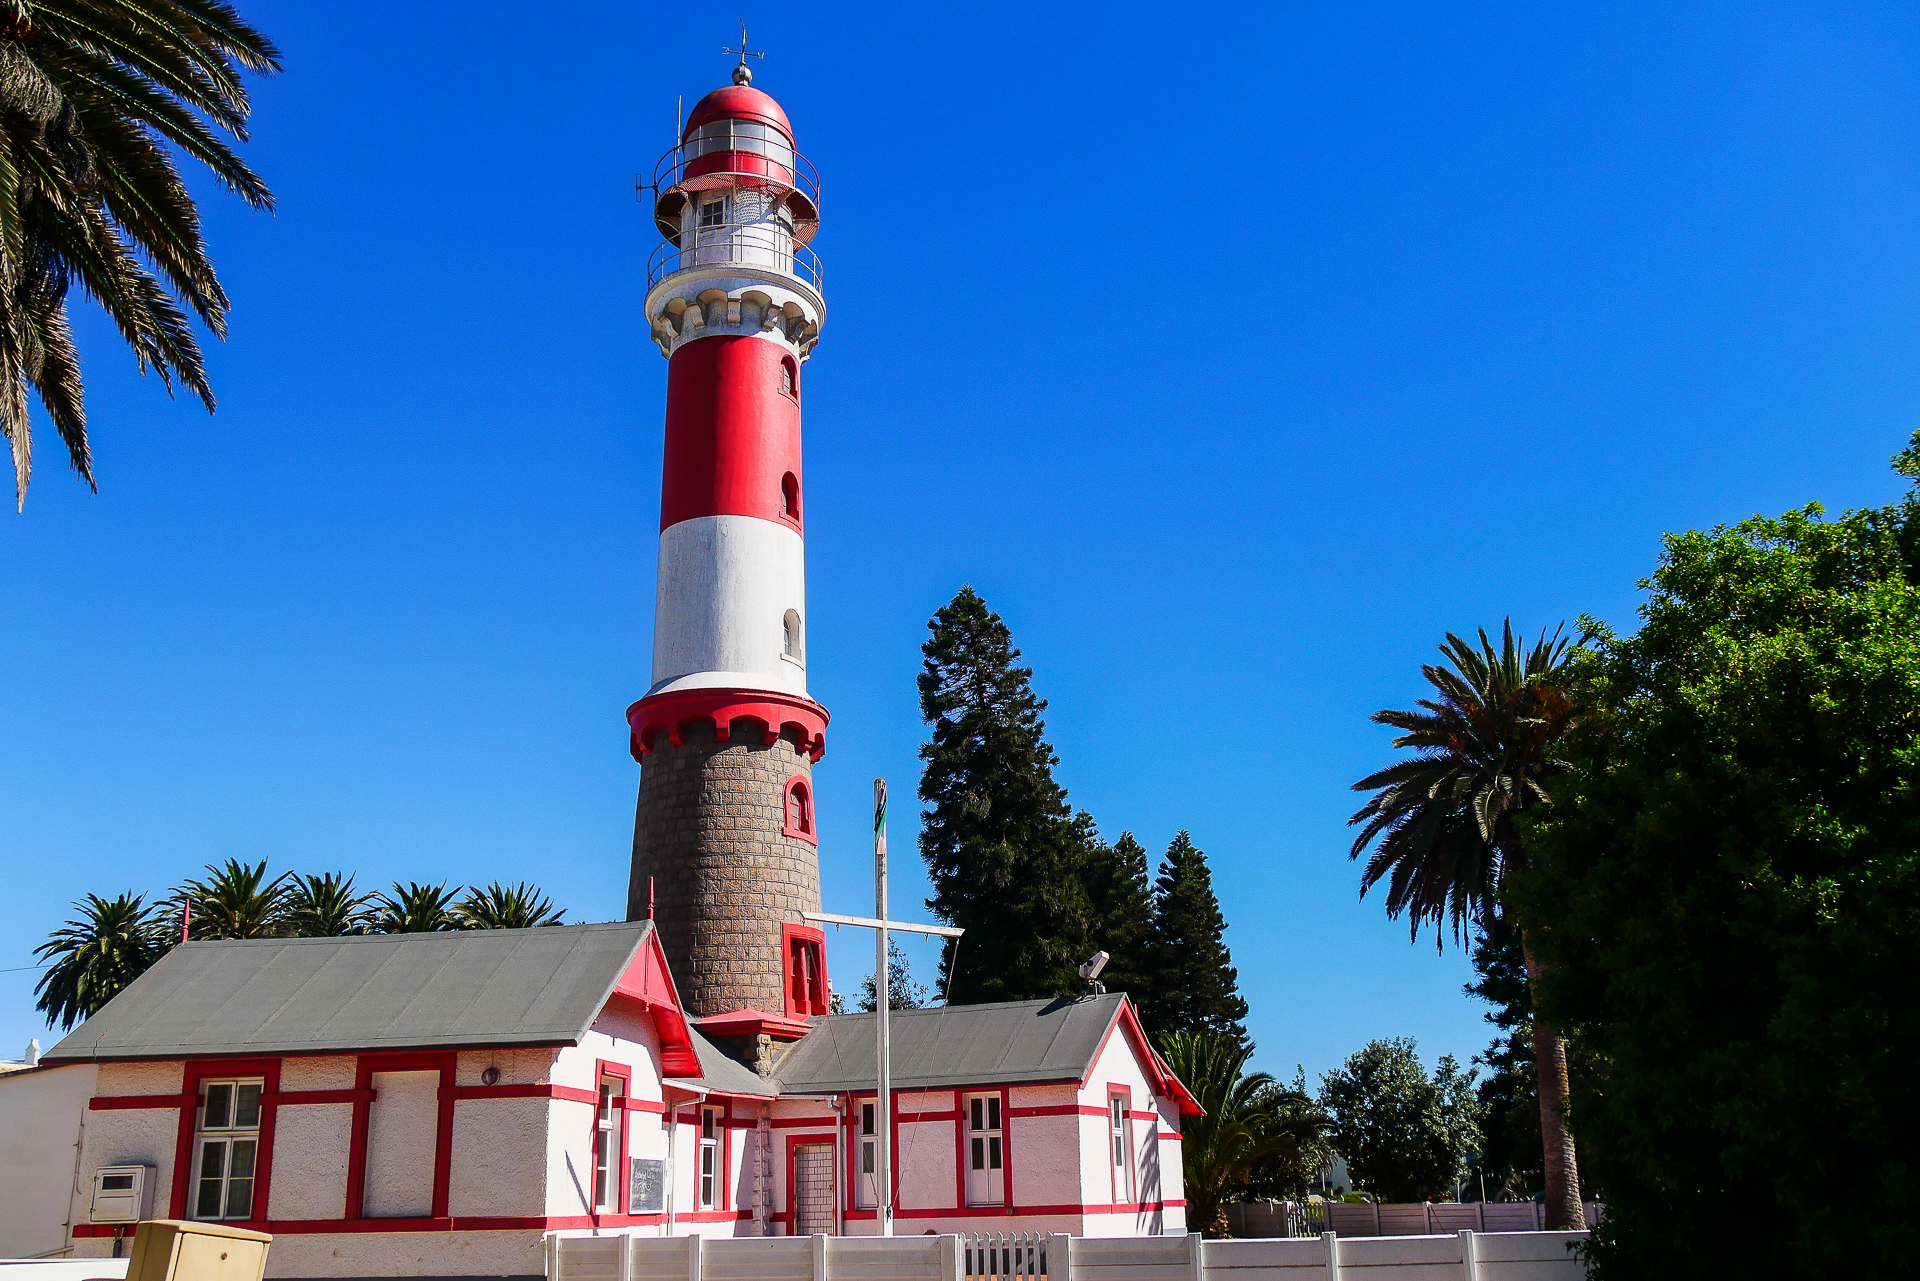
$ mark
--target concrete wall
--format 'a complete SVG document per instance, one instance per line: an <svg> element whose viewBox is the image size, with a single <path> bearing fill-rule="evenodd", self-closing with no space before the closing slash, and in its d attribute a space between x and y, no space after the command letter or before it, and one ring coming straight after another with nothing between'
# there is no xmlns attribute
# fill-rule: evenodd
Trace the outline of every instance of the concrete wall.
<svg viewBox="0 0 1920 1281"><path fill-rule="evenodd" d="M93 1094L99 1068L89 1063L12 1072L0 1077L0 1177L0 1258L34 1258L58 1253L68 1246L67 1226L74 1197L72 1193L88 1098Z"/></svg>

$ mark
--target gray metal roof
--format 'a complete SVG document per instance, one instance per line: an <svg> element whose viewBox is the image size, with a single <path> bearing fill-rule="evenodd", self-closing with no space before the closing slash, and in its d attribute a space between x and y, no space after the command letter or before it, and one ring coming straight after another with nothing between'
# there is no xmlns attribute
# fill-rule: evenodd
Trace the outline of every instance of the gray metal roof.
<svg viewBox="0 0 1920 1281"><path fill-rule="evenodd" d="M895 1090L1084 1079L1124 997L1117 993L1096 996L894 1011L890 1020L893 1065L892 1083ZM812 1030L778 1066L781 1090L787 1094L827 1093L876 1088L875 1014L815 1017Z"/></svg>
<svg viewBox="0 0 1920 1281"><path fill-rule="evenodd" d="M567 1044L578 1042L603 1007L652 925L644 921L506 930L187 943L175 949L43 1056L43 1062Z"/></svg>

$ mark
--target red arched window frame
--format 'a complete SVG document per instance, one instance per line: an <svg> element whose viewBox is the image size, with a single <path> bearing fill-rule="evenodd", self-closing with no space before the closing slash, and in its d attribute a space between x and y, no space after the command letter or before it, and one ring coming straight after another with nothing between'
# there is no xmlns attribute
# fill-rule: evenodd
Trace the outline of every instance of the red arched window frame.
<svg viewBox="0 0 1920 1281"><path fill-rule="evenodd" d="M797 476L790 471L783 475L781 482L781 519L797 530L801 527L802 517L801 494Z"/></svg>
<svg viewBox="0 0 1920 1281"><path fill-rule="evenodd" d="M830 1013L830 989L827 978L823 930L783 923L782 932L786 971L784 987L787 1018L803 1018Z"/></svg>
<svg viewBox="0 0 1920 1281"><path fill-rule="evenodd" d="M785 785L783 800L783 835L796 838L817 845L813 801L809 781L804 775L796 775Z"/></svg>
<svg viewBox="0 0 1920 1281"><path fill-rule="evenodd" d="M797 364L791 356L782 359L781 370L781 392L797 402L799 394L799 373Z"/></svg>

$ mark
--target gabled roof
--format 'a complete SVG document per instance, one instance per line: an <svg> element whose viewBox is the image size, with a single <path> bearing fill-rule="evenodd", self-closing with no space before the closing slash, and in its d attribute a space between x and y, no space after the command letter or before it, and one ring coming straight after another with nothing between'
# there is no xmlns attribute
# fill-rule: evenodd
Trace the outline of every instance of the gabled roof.
<svg viewBox="0 0 1920 1281"><path fill-rule="evenodd" d="M1056 1081L1085 1082L1101 1049L1116 1026L1122 1027L1147 1073L1186 1109L1191 1097L1152 1051L1124 994L894 1011L890 1018L893 1088L899 1090ZM875 1014L815 1017L812 1030L781 1063L778 1071L783 1094L835 1093L876 1088Z"/></svg>
<svg viewBox="0 0 1920 1281"><path fill-rule="evenodd" d="M649 921L508 930L205 942L181 944L42 1057L44 1062L176 1058L577 1044L616 991L664 1013L663 1039L687 1050L681 1072L697 1066Z"/></svg>

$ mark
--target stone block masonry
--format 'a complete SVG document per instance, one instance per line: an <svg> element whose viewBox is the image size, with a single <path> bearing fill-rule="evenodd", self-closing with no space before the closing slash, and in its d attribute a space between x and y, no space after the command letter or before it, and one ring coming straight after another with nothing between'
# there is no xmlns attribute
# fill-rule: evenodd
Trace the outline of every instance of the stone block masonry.
<svg viewBox="0 0 1920 1281"><path fill-rule="evenodd" d="M788 733L769 746L758 721L739 720L721 743L710 722L688 723L677 747L660 734L641 768L627 919L646 917L649 877L653 881L655 924L681 997L691 1015L703 1017L749 1007L780 1015L785 1009L781 924L801 924L800 912L821 909L816 845L782 833L787 783L798 774L810 782L811 760Z"/></svg>

